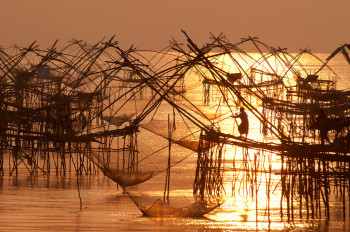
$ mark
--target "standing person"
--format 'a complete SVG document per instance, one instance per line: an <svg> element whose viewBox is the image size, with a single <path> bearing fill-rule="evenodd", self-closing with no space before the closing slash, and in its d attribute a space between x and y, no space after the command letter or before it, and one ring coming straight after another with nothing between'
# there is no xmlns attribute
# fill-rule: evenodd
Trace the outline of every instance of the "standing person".
<svg viewBox="0 0 350 232"><path fill-rule="evenodd" d="M318 125L319 130L319 134L321 141L322 146L324 146L324 143L325 139L328 143L332 144L331 143L328 137L327 119L327 116L324 110L322 109L320 109L319 114L316 120L316 122Z"/></svg>
<svg viewBox="0 0 350 232"><path fill-rule="evenodd" d="M245 111L245 110L242 106L240 109L240 113L237 115L231 117L236 118L238 118L239 117L241 121L240 125L238 125L238 129L240 134L240 136L246 135L244 136L247 137L249 129L249 122L247 114Z"/></svg>

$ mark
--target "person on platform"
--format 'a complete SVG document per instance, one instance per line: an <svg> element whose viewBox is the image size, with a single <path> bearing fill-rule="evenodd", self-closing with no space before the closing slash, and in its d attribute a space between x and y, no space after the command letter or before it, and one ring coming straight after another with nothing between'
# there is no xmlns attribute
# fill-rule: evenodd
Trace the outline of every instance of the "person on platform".
<svg viewBox="0 0 350 232"><path fill-rule="evenodd" d="M245 110L242 106L240 109L240 113L234 116L231 117L236 118L240 118L241 122L238 126L238 131L239 129L240 136L244 136L244 134L246 138L247 137L249 130L249 122L247 114L245 111Z"/></svg>
<svg viewBox="0 0 350 232"><path fill-rule="evenodd" d="M319 136L321 140L321 145L324 146L325 144L325 139L330 145L331 143L328 137L327 119L327 116L324 110L322 109L320 109L319 114L316 120L317 125L318 123L319 132Z"/></svg>

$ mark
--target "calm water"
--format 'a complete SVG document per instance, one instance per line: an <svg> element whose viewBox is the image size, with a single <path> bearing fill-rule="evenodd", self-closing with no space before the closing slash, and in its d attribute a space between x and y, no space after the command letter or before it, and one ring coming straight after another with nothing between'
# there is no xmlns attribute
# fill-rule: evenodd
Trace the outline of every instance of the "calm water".
<svg viewBox="0 0 350 232"><path fill-rule="evenodd" d="M342 209L339 199L332 197L331 218L328 224L325 220L314 221L300 220L290 224L281 220L280 215L278 188L271 204L270 223L265 210L259 211L256 218L255 202L247 200L242 196L228 199L221 207L202 218L196 219L174 218L154 218L144 217L128 196L124 194L117 184L100 174L80 177L80 192L82 200L82 209L80 205L76 177L74 173L63 176L53 174L47 175L30 176L22 166L18 177L8 175L8 170L0 180L0 231L256 231L260 230L283 231L350 231L349 218L349 209L347 209L346 221L343 220ZM172 180L177 183L188 183L182 186L181 191L176 191L176 196L179 200L188 198L192 191L191 181L188 181L194 173L191 160L186 160L181 166L181 170L175 170L176 174L172 176ZM163 188L163 182L155 179L149 188L135 189L140 192L147 191L147 195L157 195ZM344 72L344 62L339 60L337 73ZM340 83L344 89L349 86L349 80ZM349 77L349 73L343 73L343 77ZM227 163L233 162L228 158ZM231 180L225 180L229 184ZM163 180L163 176L158 177Z"/></svg>
<svg viewBox="0 0 350 232"><path fill-rule="evenodd" d="M16 178L6 175L0 179L0 231L255 231L260 230L283 231L349 231L350 226L348 218L343 222L342 217L342 207L335 197L332 201L331 214L332 218L328 224L323 220L313 222L296 220L292 225L280 220L279 197L278 195L275 202L271 202L270 220L269 224L266 210L260 210L256 221L255 201L245 201L243 197L237 196L237 199L229 198L221 207L202 218L195 219L177 218L156 218L144 217L127 195L123 194L122 190L116 184L101 174L83 176L80 180L80 192L82 200L82 210L80 204L78 193L76 176L74 174L65 176L46 175L30 176L24 172ZM140 189L150 195L157 195L159 190L163 188L163 183L155 181L149 189ZM188 188L176 193L177 197L185 199L192 190L190 184ZM184 182L193 172L185 176L173 175L174 181Z"/></svg>

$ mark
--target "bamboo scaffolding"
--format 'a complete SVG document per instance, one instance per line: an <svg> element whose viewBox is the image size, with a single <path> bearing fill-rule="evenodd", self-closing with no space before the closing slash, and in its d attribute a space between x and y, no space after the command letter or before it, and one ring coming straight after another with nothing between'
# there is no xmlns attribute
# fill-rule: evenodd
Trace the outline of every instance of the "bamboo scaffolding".
<svg viewBox="0 0 350 232"><path fill-rule="evenodd" d="M113 37L107 41L103 40L93 45L76 40L59 50L55 41L49 49L41 50L34 42L25 48L16 47L14 53L0 49L0 116L2 120L0 124L0 175L4 175L7 167L9 175L18 175L19 167L23 165L31 175L48 174L53 171L58 175L65 175L73 166L77 175L96 173L97 168L124 188L127 184L125 175L134 175L130 184L145 181L152 177L153 173L138 180L142 163L153 155L141 159L138 140L139 128L151 128L160 107L165 104L174 110L174 126L168 125L169 157L166 170L170 170L172 143L186 146L197 153L197 163L193 194L203 201L219 203L226 193L223 185L225 170L225 146L242 149L241 167L235 159L229 170L233 170L232 196L242 190L255 200L256 220L262 207L258 201L261 183L265 182L267 198L266 209L270 218L271 190L275 188L271 173L279 176L281 218L293 223L297 217L310 219L330 217L330 198L333 190L342 197L342 211L345 220L346 205L350 197L350 138L343 134L350 131L349 91L336 89L335 80L339 76L330 68L329 61L340 51L349 63L348 44L338 48L324 61L305 49L296 54L290 54L284 49L272 48L255 37L247 37L236 43L229 42L224 36L212 37L212 41L200 47L183 31L187 42L185 48L174 40L168 50L156 53L150 58L133 47L127 50L121 49ZM233 115L237 108L244 107L258 120L261 133L275 137L274 141L258 140L233 135L220 130L220 121L229 118L219 118L218 111L225 107L227 113ZM321 145L317 135L317 111L322 107L330 117L328 130L335 134L334 144ZM198 140L182 140L175 136L175 115L200 131L200 136L195 137L193 132L188 134ZM201 106L191 95L191 89L187 86L193 76L200 78L203 89ZM306 55L319 62L317 72L311 72L301 61ZM272 170L271 154L280 157L280 170ZM244 51L243 45L251 45L256 51L256 57ZM164 198L169 204L170 179L167 179ZM329 69L336 77L323 78L323 69ZM209 117L209 105L217 104L214 117ZM139 107L130 107L138 101L144 101ZM183 160L174 158L176 166ZM112 163L112 154L116 154L116 161Z"/></svg>

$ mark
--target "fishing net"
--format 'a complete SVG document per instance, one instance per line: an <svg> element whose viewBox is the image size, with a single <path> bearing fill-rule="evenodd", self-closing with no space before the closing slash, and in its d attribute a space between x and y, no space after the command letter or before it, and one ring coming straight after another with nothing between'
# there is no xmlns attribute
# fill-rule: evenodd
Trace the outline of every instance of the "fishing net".
<svg viewBox="0 0 350 232"><path fill-rule="evenodd" d="M220 205L220 202L214 203L210 203L202 200L194 196L192 188L195 174L195 169L194 171L196 160L194 155L179 164L171 167L169 187L169 192L166 192L166 172L159 173L148 180L137 185L131 186L126 188L128 195L145 216L181 217L198 217L210 212Z"/></svg>
<svg viewBox="0 0 350 232"><path fill-rule="evenodd" d="M168 120L159 120L156 119L144 124L139 125L143 128L149 131L166 139L170 139L174 143L178 144L187 148L193 151L197 151L198 146L199 130L195 125L189 122L186 123L188 124L178 122L174 122L174 126L176 127L176 130L174 130L170 138L168 132L165 128L167 128L168 124Z"/></svg>
<svg viewBox="0 0 350 232"><path fill-rule="evenodd" d="M130 198L133 200L136 205L145 216L158 217L201 217L206 214L212 211L221 205L219 204L212 206L208 206L207 202L200 201L196 201L190 205L185 207L180 208L176 208L171 206L167 203L159 199L156 200L151 206L147 207L145 207L134 200L134 196Z"/></svg>
<svg viewBox="0 0 350 232"><path fill-rule="evenodd" d="M218 144L217 142L204 143L201 138L200 146L195 151L184 155L172 147L177 145L179 140L175 139L175 131L179 130L179 135L187 131L176 128L170 136L170 140L175 142L168 147L167 150L169 155L163 158L162 164L169 164L163 171L154 174L151 178L144 182L125 188L129 196L144 215L148 216L189 217L198 217L210 212L221 205L228 197L223 195L225 192L223 184L223 173L224 165L220 162L225 160L222 156L222 147L216 148ZM203 162L203 157L207 154L211 155L207 162ZM202 190L199 194L198 188ZM156 131L154 127L152 131Z"/></svg>
<svg viewBox="0 0 350 232"><path fill-rule="evenodd" d="M123 187L136 184L144 181L165 170L167 166L167 162L169 153L168 149L169 141L149 131L139 127L131 132L126 129L130 128L126 126L122 129L116 130L121 132L118 134L116 133L108 137L103 137L100 142L95 144L97 151L92 153L91 160L101 169L104 174ZM171 144L171 151L177 154L171 161L171 165L175 165L190 156L193 151L177 144ZM107 132L103 132L105 136Z"/></svg>

